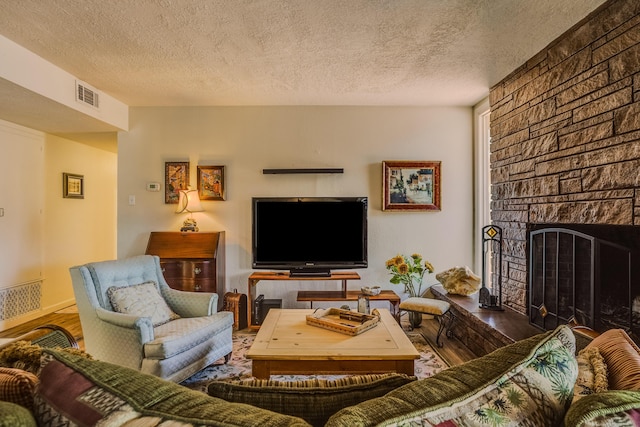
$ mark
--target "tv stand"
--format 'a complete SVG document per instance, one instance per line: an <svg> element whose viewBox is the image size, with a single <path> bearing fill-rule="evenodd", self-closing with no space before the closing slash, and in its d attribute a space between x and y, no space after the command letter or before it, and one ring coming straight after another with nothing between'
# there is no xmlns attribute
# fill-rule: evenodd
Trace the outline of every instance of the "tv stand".
<svg viewBox="0 0 640 427"><path fill-rule="evenodd" d="M346 299L348 295L347 288L347 284L348 280L360 280L360 275L356 272L329 272L329 276L314 276L316 275L293 276L288 272L254 272L249 276L248 283L248 300L249 304L253 304L254 297L252 295L255 287L259 281L293 281L298 280L302 281L311 280L340 280L342 283L342 291L333 291ZM249 328L255 329L259 329L259 325L253 325L252 318L252 310L247 310Z"/></svg>

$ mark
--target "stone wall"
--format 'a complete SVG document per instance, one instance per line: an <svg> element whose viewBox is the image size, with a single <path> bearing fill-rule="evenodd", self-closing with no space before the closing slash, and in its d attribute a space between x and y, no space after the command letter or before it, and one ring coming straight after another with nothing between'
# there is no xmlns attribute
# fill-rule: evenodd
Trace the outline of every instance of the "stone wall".
<svg viewBox="0 0 640 427"><path fill-rule="evenodd" d="M527 225L531 223L560 223L640 225L640 3L636 0L610 0L490 90L491 129L492 223L503 228L503 303L521 313L526 313L527 273Z"/></svg>

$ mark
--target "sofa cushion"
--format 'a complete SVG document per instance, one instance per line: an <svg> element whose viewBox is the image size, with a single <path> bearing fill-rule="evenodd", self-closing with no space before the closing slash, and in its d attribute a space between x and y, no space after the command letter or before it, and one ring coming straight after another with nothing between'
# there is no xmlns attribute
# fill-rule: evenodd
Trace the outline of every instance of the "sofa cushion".
<svg viewBox="0 0 640 427"><path fill-rule="evenodd" d="M522 425L527 422L531 425L557 425L562 421L568 404L571 400L573 388L577 374L577 363L575 357L575 340L568 326L560 326L555 330L529 338L501 348L487 355L463 364L446 369L431 377L405 385L385 395L342 410L329 419L326 426L419 425L469 425L496 424Z"/></svg>
<svg viewBox="0 0 640 427"><path fill-rule="evenodd" d="M128 286L114 286L107 289L107 294L110 302L113 308L116 312L134 315L140 317L150 317L153 325L158 326L180 317L173 312L162 297L155 282L149 281L144 283Z"/></svg>
<svg viewBox="0 0 640 427"><path fill-rule="evenodd" d="M35 394L34 414L37 421L43 425L70 426L69 425L92 426L99 422L103 425L122 425L126 422L137 425L221 426L309 426L304 420L276 413L248 405L230 403L138 371L104 362L86 359L76 355L45 348L43 358L43 366L40 376L40 383Z"/></svg>
<svg viewBox="0 0 640 427"><path fill-rule="evenodd" d="M585 396L572 404L568 410L564 420L564 427L599 427L640 426L640 391L622 390L610 390L602 393Z"/></svg>
<svg viewBox="0 0 640 427"><path fill-rule="evenodd" d="M37 427L37 424L30 410L29 410L22 406L12 402L0 401L0 427Z"/></svg>
<svg viewBox="0 0 640 427"><path fill-rule="evenodd" d="M640 390L640 350L625 331L621 329L611 329L604 332L593 340L586 348L597 347L606 362L608 373L609 389L614 390Z"/></svg>
<svg viewBox="0 0 640 427"><path fill-rule="evenodd" d="M41 359L43 347L29 342L20 340L21 341L15 341L7 345L0 350L0 367L16 368L38 375L41 368ZM60 349L61 351L76 354L91 359L92 357L82 350L71 347L65 347Z"/></svg>
<svg viewBox="0 0 640 427"><path fill-rule="evenodd" d="M230 337L233 323L233 315L229 312L220 312L209 316L190 318L181 318L154 328L154 339L144 344L144 348L145 358L156 359L167 359L172 357L196 346L227 329Z"/></svg>
<svg viewBox="0 0 640 427"><path fill-rule="evenodd" d="M597 347L590 347L582 350L577 354L578 370L578 375L574 389L573 401L576 401L586 395L596 393L600 393L608 389L607 368L604 360Z"/></svg>
<svg viewBox="0 0 640 427"><path fill-rule="evenodd" d="M0 400L13 403L18 404L30 410L33 408L33 396L39 379L32 373L20 369L0 367Z"/></svg>
<svg viewBox="0 0 640 427"><path fill-rule="evenodd" d="M353 405L375 397L379 397L409 382L415 381L415 377L392 373L388 374L356 375L334 380L325 380L313 379L301 381L276 381L266 380L214 381L208 385L208 394L232 402L247 403L262 408L289 415L300 417L315 426L323 426L332 414L345 407Z"/></svg>

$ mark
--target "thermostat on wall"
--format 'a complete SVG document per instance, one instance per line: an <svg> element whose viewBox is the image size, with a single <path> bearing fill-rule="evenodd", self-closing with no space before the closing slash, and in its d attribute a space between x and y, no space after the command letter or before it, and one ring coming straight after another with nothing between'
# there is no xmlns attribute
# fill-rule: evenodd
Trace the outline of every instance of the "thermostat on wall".
<svg viewBox="0 0 640 427"><path fill-rule="evenodd" d="M151 182L147 183L147 191L151 191L155 192L160 191L160 183L156 182Z"/></svg>

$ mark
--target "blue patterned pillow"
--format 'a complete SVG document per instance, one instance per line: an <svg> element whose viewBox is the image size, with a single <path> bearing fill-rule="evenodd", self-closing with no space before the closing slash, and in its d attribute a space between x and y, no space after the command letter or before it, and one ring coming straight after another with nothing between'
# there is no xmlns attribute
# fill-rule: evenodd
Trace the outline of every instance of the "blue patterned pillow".
<svg viewBox="0 0 640 427"><path fill-rule="evenodd" d="M150 281L135 285L120 287L114 286L107 289L107 294L114 310L120 313L131 314L140 317L150 317L153 325L158 326L180 317L173 312L162 297L155 282Z"/></svg>

